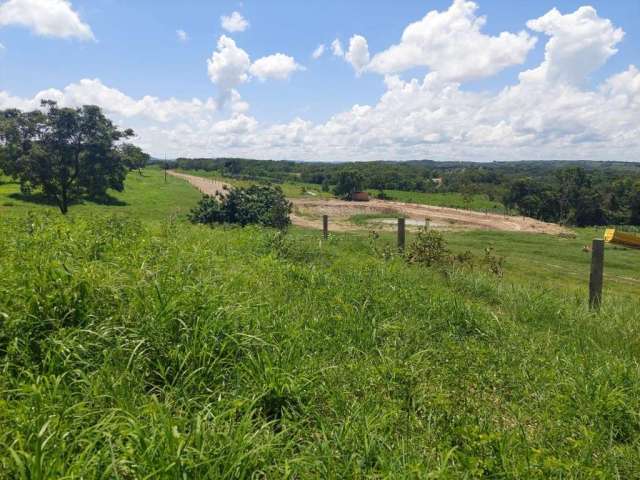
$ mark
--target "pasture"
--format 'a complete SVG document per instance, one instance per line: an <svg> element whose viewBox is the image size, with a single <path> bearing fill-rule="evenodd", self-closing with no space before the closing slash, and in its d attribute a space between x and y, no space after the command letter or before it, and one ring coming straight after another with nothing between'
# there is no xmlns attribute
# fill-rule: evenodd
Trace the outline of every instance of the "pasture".
<svg viewBox="0 0 640 480"><path fill-rule="evenodd" d="M285 236L269 229L193 226L183 217L200 195L178 178L164 184L162 172L147 169L143 177L131 173L119 205L76 204L65 219L48 206L15 199L16 185L0 186L0 435L0 476L7 478L426 478L634 478L640 470L640 372L637 363L640 347L637 284L640 254L630 250L607 249L607 290L602 311L590 312L586 303L588 255L580 250L598 231L577 229L577 238L479 231L445 233L451 250L480 252L489 245L507 258L503 279L482 269L430 268L408 264L393 250L393 234L337 233L324 242L319 232L295 227Z"/></svg>

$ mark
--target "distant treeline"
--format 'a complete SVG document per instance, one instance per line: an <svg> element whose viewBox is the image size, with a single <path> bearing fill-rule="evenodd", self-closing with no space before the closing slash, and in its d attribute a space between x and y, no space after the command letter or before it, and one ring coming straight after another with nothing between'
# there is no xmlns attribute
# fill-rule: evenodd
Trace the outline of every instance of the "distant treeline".
<svg viewBox="0 0 640 480"><path fill-rule="evenodd" d="M327 190L336 183L341 172L350 171L360 176L367 190L394 190L428 192L457 192L465 195L484 194L492 201L501 201L508 208L541 220L580 226L615 224L640 225L640 164L620 162L566 161L531 161L482 163L466 162L438 162L430 160L399 162L386 161L341 163L256 160L237 158L192 159L179 157L174 165L179 169L215 171L225 176L267 182L302 182L316 184Z"/></svg>

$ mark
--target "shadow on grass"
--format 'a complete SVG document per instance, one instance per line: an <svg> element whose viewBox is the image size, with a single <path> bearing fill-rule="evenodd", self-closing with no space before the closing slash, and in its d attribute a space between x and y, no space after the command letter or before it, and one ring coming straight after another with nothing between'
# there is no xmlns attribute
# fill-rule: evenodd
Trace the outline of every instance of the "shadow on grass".
<svg viewBox="0 0 640 480"><path fill-rule="evenodd" d="M99 205L112 206L125 206L129 205L128 203L115 197L108 194L103 195L105 196L93 197L89 197L85 200Z"/></svg>
<svg viewBox="0 0 640 480"><path fill-rule="evenodd" d="M55 198L48 196L41 192L31 193L33 194L15 193L8 195L10 198L28 203L58 207L58 204ZM88 197L77 199L69 202L69 206L83 204L87 202L99 205L112 206L127 206L128 203L106 193L104 196Z"/></svg>

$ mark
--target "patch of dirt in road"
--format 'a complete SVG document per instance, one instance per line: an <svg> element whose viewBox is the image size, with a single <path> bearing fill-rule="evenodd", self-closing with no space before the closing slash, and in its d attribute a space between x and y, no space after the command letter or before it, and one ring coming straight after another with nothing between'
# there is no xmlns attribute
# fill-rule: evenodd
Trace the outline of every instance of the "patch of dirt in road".
<svg viewBox="0 0 640 480"><path fill-rule="evenodd" d="M564 227L526 217L477 212L451 208L373 199L368 202L352 202L336 199L292 198L293 210L291 217L293 224L303 227L318 229L322 229L322 215L328 215L331 231L350 231L367 229L367 225L356 225L349 220L353 215L374 215L378 217L370 221L369 228L379 230L392 230L396 228L393 217L403 216L410 220L407 224L407 229L416 229L428 219L433 227L445 230L492 230L550 234L557 235L570 232ZM214 196L217 191L222 192L226 183L195 176L169 171L170 175L186 180L203 193ZM380 218L388 215L388 219Z"/></svg>

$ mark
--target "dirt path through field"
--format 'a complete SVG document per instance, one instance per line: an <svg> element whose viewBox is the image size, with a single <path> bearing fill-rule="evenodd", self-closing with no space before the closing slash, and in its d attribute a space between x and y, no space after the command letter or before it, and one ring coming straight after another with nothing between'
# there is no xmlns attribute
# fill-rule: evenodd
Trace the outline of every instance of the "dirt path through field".
<svg viewBox="0 0 640 480"><path fill-rule="evenodd" d="M322 215L328 215L330 219L330 230L335 231L350 231L367 229L384 230L395 230L394 217L406 216L408 229L414 229L424 224L427 219L434 228L446 230L471 230L478 229L550 234L555 235L570 232L566 229L556 224L547 223L526 217L477 212L451 208L373 199L368 202L352 202L334 199L292 198L293 207L292 220L293 224L303 227L318 229L322 229ZM169 175L183 179L190 183L204 194L213 195L218 191L222 191L226 183L168 170ZM355 215L371 215L382 218L373 218L365 225L356 225L350 219Z"/></svg>

